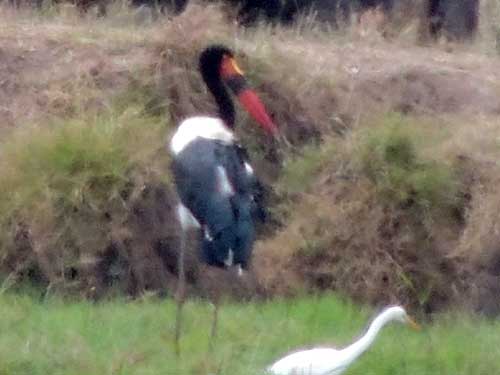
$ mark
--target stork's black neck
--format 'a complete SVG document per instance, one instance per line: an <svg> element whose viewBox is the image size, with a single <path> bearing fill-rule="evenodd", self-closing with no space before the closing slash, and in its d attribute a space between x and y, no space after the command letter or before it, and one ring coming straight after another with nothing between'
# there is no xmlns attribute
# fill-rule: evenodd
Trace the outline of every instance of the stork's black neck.
<svg viewBox="0 0 500 375"><path fill-rule="evenodd" d="M229 94L227 89L222 80L220 73L220 67L223 57L226 55L232 56L232 52L224 46L212 46L205 49L200 56L199 67L203 80L214 97L218 107L220 117L229 128L234 128L235 122L235 108L231 97Z"/></svg>

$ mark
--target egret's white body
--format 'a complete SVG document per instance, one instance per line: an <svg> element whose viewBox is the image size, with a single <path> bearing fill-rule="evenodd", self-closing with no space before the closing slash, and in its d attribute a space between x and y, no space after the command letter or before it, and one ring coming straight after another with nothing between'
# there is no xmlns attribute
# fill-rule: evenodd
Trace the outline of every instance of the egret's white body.
<svg viewBox="0 0 500 375"><path fill-rule="evenodd" d="M336 375L344 371L351 361L343 354L341 350L337 350L332 348L313 348L315 349L305 350L293 353L280 360L270 367L269 372L272 374L315 375L321 374Z"/></svg>
<svg viewBox="0 0 500 375"><path fill-rule="evenodd" d="M342 350L338 350L331 348L316 348L308 350L297 351L286 356L268 367L268 373L274 375L337 375L343 373L349 365L355 361L373 342L381 328L390 321L398 321L408 323L414 327L419 327L409 317L403 308L398 306L394 306L386 309L374 319L365 335L349 346Z"/></svg>

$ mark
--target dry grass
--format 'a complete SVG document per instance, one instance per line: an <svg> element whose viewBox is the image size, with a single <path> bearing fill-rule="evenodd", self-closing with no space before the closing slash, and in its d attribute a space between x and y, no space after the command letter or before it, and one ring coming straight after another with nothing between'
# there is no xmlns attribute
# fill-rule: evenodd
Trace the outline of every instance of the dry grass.
<svg viewBox="0 0 500 375"><path fill-rule="evenodd" d="M329 154L327 165L314 176L308 176L308 180L312 179L312 188L303 191L302 198L292 203L290 210L293 214L287 226L274 238L259 244L257 266L265 286L276 293L292 294L302 290L336 290L363 301L378 304L402 302L424 311L433 311L451 303L457 303L455 289L463 290L463 286L453 265L447 258L457 240L462 227L455 214L459 200L450 167L425 160L415 154L416 150L424 149L420 138L416 120L396 120L390 115L382 126L361 127L344 141L334 141L336 152ZM440 147L435 145L424 142L429 147ZM333 149L326 143L325 149ZM271 272L270 267L280 271Z"/></svg>
<svg viewBox="0 0 500 375"><path fill-rule="evenodd" d="M402 118L391 115L358 128L343 140L333 140L333 145L325 144L323 149L336 150L321 162L322 168L304 178L302 193L289 202L290 220L274 238L259 243L256 262L259 278L271 293L296 294L304 290L333 289L360 300L378 304L404 302L429 313L450 305L471 308L490 314L499 312L498 265L498 177L499 129L497 120L476 119L472 122L461 122L457 119Z"/></svg>

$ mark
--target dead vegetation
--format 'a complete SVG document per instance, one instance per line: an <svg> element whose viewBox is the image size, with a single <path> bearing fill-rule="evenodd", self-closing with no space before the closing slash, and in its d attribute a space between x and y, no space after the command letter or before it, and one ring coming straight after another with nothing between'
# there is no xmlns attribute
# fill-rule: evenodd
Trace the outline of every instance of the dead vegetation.
<svg viewBox="0 0 500 375"><path fill-rule="evenodd" d="M228 21L218 7L191 5L179 18L137 25L133 13L119 13L108 20L38 17L0 7L0 132L4 135L0 148L0 267L9 280L32 280L51 290L64 290L93 298L115 291L137 295L149 290L169 293L176 279L177 227L172 208L176 200L168 181L168 156L164 147L175 122L194 113L215 114L214 106L196 71L197 52L212 41L232 46L253 85L264 99L289 144L281 148L263 137L240 111L238 133L251 152L255 165L272 192L271 221L255 251L254 276L235 285L234 276L199 267L191 250L188 277L192 293L209 294L216 287L229 294L243 296L288 294L332 289L369 303L404 302L430 313L454 304L498 314L499 305L488 301L498 297L499 267L497 195L500 124L495 119L499 111L499 61L477 51L477 45L430 48L408 44L408 28L400 39L389 41L347 33L335 36L302 22L293 29L260 27L243 31Z"/></svg>

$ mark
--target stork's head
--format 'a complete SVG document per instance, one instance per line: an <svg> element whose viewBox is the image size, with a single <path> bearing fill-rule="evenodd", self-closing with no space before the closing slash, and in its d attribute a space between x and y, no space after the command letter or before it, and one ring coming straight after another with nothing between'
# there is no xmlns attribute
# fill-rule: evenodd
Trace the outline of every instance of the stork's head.
<svg viewBox="0 0 500 375"><path fill-rule="evenodd" d="M224 102L223 91L222 82L226 84L236 96L241 104L262 128L268 133L274 136L278 131L277 127L271 119L261 101L255 92L248 86L243 72L236 63L233 52L225 46L219 45L213 45L206 48L200 55L199 66L203 78L207 85L214 95L220 107L222 107L227 104L228 108L221 108L219 110L233 112L230 104ZM229 117L234 123L234 113L228 113L226 117ZM227 124L232 126L233 124Z"/></svg>

